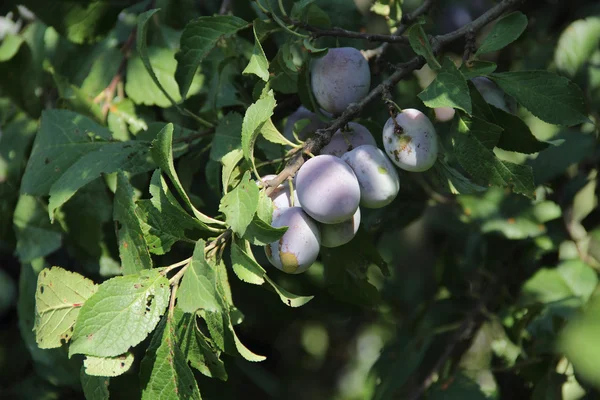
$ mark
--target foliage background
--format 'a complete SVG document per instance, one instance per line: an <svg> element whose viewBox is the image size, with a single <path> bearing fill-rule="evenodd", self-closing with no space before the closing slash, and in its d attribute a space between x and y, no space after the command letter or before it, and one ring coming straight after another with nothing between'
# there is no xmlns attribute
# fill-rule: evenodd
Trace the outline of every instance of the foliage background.
<svg viewBox="0 0 600 400"><path fill-rule="evenodd" d="M594 1L575 0L567 2L529 1L520 7L530 22L518 41L486 57L498 64L498 71L549 70L572 79L583 91L591 122L568 128L546 124L521 107L518 113L538 139L552 144L548 149L529 156L495 148L498 158L533 167L536 188L536 201L497 187L478 194L449 195L420 177L402 173L402 192L391 207L365 215L364 231L352 246L365 253L375 246L389 267L390 277L371 264L357 277L344 271L353 265L355 254L342 251L323 252L321 261L302 276L287 276L269 268L268 273L278 284L293 292L316 297L300 308L288 308L270 291L238 281L229 273L234 302L246 318L235 330L248 348L268 358L261 364L223 355L228 381L208 378L193 370L203 398L253 398L320 399L408 398L426 389L427 398L514 398L557 399L596 398L600 384L600 301L597 297L600 260L600 215L597 208L599 147L597 138L600 104L600 6ZM109 128L115 140L153 139L167 121L175 124L177 172L193 204L210 215L218 214L220 161L234 139L207 134L195 118L179 112L156 86L145 69L137 46L129 46L124 69L121 49L136 28L138 14L149 8L162 8L149 22L147 42L150 60L166 92L178 102L181 98L174 74L180 34L191 19L219 12L221 1L159 0L154 3L129 1L96 2L102 18L80 25L86 2L28 0L23 2L38 18L4 1L0 7L2 29L10 29L0 44L0 338L0 398L45 399L82 399L81 355L68 359L65 346L50 350L39 349L32 331L37 274L43 267L57 265L100 282L121 272L113 215L113 193L117 178L113 173L88 184L56 211L54 225L48 219L47 193L35 193L38 197L20 195L22 179L43 109L70 109ZM210 53L194 78L185 106L207 120L222 119L228 110L243 113L256 99L256 77L242 74L253 52L254 37L248 28ZM316 1L334 25L351 30L388 33L386 21L362 2ZM278 127L301 103L290 84L300 77L286 76L275 55L284 40L275 34L261 44L275 71L272 83L279 101L273 119ZM475 17L494 4L483 1L438 1L431 9L424 30L436 35L450 30L451 7L466 3ZM110 379L110 399L138 398L142 385L138 373L150 337L134 350L135 362L129 373ZM416 95L433 80L433 73L426 67L398 85L392 95L399 106L426 109ZM388 116L381 102L374 101L361 113L361 118L376 136ZM153 255L155 265L167 265L190 256L193 244L178 242L166 255ZM320 47L342 45L374 49L379 43L343 38L321 38ZM231 5L233 14L250 22L258 16L249 1L235 0ZM256 153L266 161L282 157L280 148L259 138ZM148 200L149 172L132 177L134 194ZM385 60L395 64L413 56L409 46L398 45ZM460 42L447 48L445 54L460 58L464 48ZM405 0L402 9L414 10L420 2ZM387 72L385 66L373 76L377 84ZM120 81L108 94L105 90L119 73ZM265 174L282 166L277 164L261 167ZM30 187L43 187L42 174ZM438 124L441 137L450 124Z"/></svg>

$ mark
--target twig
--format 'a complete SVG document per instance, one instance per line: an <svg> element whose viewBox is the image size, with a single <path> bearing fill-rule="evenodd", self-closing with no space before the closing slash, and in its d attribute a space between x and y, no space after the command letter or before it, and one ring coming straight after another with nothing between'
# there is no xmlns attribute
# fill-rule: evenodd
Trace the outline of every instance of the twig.
<svg viewBox="0 0 600 400"><path fill-rule="evenodd" d="M171 290L171 295L169 305L169 318L172 319L173 317L176 299L176 296L179 284L179 281L176 281L173 286Z"/></svg>
<svg viewBox="0 0 600 400"><path fill-rule="evenodd" d="M430 370L426 377L406 398L407 400L418 400L431 384L435 376L454 352L458 344L466 340L471 339L474 334L481 325L483 321L482 317L486 302L490 297L490 292L486 292L486 294L478 301L476 305L463 320L460 326L450 340L432 368Z"/></svg>
<svg viewBox="0 0 600 400"><path fill-rule="evenodd" d="M394 36L402 36L406 31L413 23L416 19L423 15L427 13L434 2L434 0L424 0L421 6L420 6L411 13L404 15L403 16L397 28L392 34ZM367 59L372 59L370 58L376 57L376 63L379 63L383 54L387 51L390 45L390 42L385 42L378 47L374 49L365 51L363 53Z"/></svg>
<svg viewBox="0 0 600 400"><path fill-rule="evenodd" d="M210 135L214 133L215 132L215 128L211 128L204 131L193 134L186 136L181 137L173 140L173 143L186 143L188 144L198 139L200 139Z"/></svg>
<svg viewBox="0 0 600 400"><path fill-rule="evenodd" d="M303 154L317 154L328 143L335 132L340 129L356 116L373 100L380 97L385 90L390 90L401 80L417 69L421 68L426 63L422 56L417 56L407 62L399 69L368 93L360 102L350 104L346 110L326 128L317 130L314 136L306 141L302 151L293 156L286 166L275 178L266 182L267 187L266 194L268 195L287 179L294 176L304 162ZM464 36L471 31L476 32L511 8L524 0L503 0L475 20L453 32L443 35L434 36L431 40L433 49L436 54L446 45Z"/></svg>
<svg viewBox="0 0 600 400"><path fill-rule="evenodd" d="M403 43L408 43L407 37L384 34L374 34L352 31L337 27L329 29L323 29L312 26L304 22L292 20L288 22L309 32L313 38L326 37L341 37L359 39L376 42Z"/></svg>
<svg viewBox="0 0 600 400"><path fill-rule="evenodd" d="M231 5L232 1L230 0L223 0L223 1L219 10L219 14L222 15L224 15L228 13L231 8Z"/></svg>
<svg viewBox="0 0 600 400"><path fill-rule="evenodd" d="M174 269L182 266L190 262L192 258L193 257L190 257L186 259L176 263L170 265L166 267L165 268L161 273L162 275L166 275L169 272Z"/></svg>

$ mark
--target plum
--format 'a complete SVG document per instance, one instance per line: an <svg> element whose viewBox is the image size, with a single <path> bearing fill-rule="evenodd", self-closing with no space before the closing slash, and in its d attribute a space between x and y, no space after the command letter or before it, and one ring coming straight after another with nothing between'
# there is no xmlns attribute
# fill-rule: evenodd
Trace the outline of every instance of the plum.
<svg viewBox="0 0 600 400"><path fill-rule="evenodd" d="M438 17L439 23L438 28L442 34L448 33L456 30L472 22L473 18L469 10L465 6L459 5L451 5L444 8L440 13Z"/></svg>
<svg viewBox="0 0 600 400"><path fill-rule="evenodd" d="M356 176L351 168L339 158L331 155L319 155L306 161L299 170L296 179L296 191L302 207L306 213L319 222L327 224L335 224L351 219L360 203L360 188Z"/></svg>
<svg viewBox="0 0 600 400"><path fill-rule="evenodd" d="M337 247L346 244L355 236L360 224L361 217L360 208L357 209L352 218L346 221L336 224L321 224L321 246L330 248Z"/></svg>
<svg viewBox="0 0 600 400"><path fill-rule="evenodd" d="M290 189L289 184L287 181L278 186L269 196L273 203L273 216L279 213L284 209L300 205L297 196L296 190L294 190L293 203L290 194ZM277 175L271 174L265 176L260 179L264 182L273 179Z"/></svg>
<svg viewBox="0 0 600 400"><path fill-rule="evenodd" d="M326 55L313 61L311 69L311 87L318 104L325 110L334 114L340 114L352 103L357 102L366 96L369 90L371 78L369 64L360 51L351 47L344 47L340 48L331 48Z"/></svg>
<svg viewBox="0 0 600 400"><path fill-rule="evenodd" d="M322 148L320 154L327 154L339 157L350 150L362 145L371 145L376 146L376 142L369 130L365 126L353 122L349 122L347 131L340 130L336 131L327 145Z"/></svg>
<svg viewBox="0 0 600 400"><path fill-rule="evenodd" d="M498 87L493 81L485 77L476 77L471 79L471 81L475 86L487 103L508 113L516 113L516 103L510 96L506 96L503 90Z"/></svg>
<svg viewBox="0 0 600 400"><path fill-rule="evenodd" d="M295 123L301 120L308 120L308 122L297 134L298 138L303 141L309 138L318 129L326 127L327 124L323 121L314 113L302 106L300 106L296 111L289 116L284 127L284 136L289 140L294 141L295 139L293 131Z"/></svg>
<svg viewBox="0 0 600 400"><path fill-rule="evenodd" d="M362 145L343 155L341 159L347 163L353 170L358 180L361 194L360 205L367 208L381 208L392 202L398 194L400 184L398 175L394 166L382 150L372 145Z"/></svg>
<svg viewBox="0 0 600 400"><path fill-rule="evenodd" d="M455 109L451 107L439 107L434 109L434 110L436 121L441 122L446 122L450 121L454 118L455 114Z"/></svg>
<svg viewBox="0 0 600 400"><path fill-rule="evenodd" d="M393 119L389 118L383 129L383 141L386 152L394 164L407 171L416 172L426 171L433 166L437 158L438 148L438 139L433 125L427 116L420 111L415 109L405 109L395 117L395 124Z"/></svg>
<svg viewBox="0 0 600 400"><path fill-rule="evenodd" d="M316 260L319 253L321 238L319 227L317 223L313 220L299 207L291 207L283 210L275 216L272 222L272 227L289 227L285 234L277 241L269 244L265 248L265 252L268 259L273 266L287 273L294 274L298 274L307 270Z"/></svg>

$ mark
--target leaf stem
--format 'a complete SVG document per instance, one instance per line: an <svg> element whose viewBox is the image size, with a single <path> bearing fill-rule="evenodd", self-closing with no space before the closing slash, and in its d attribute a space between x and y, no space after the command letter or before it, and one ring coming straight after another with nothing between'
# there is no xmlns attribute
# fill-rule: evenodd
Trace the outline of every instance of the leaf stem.
<svg viewBox="0 0 600 400"><path fill-rule="evenodd" d="M192 260L192 257L190 257L186 259L170 265L163 268L166 268L162 271L161 272L162 275L166 275L169 272L188 263Z"/></svg>

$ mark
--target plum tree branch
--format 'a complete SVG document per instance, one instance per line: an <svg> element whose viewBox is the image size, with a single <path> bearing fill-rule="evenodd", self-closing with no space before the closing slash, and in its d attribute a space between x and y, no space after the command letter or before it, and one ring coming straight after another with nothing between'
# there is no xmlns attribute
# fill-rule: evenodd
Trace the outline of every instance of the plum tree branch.
<svg viewBox="0 0 600 400"><path fill-rule="evenodd" d="M401 80L425 64L424 57L417 56L406 62L384 81L369 92L360 102L351 104L337 119L333 120L327 128L317 130L314 136L306 141L302 151L293 156L283 170L271 180L264 183L268 186L265 193L268 195L288 178L293 177L304 162L304 154L318 154L321 149L330 142L333 134L344 126L354 118L372 101L381 96L384 91L390 91ZM470 32L476 32L495 19L525 0L503 0L470 23L450 33L436 36L431 38L431 44L436 55L446 45L465 36Z"/></svg>

